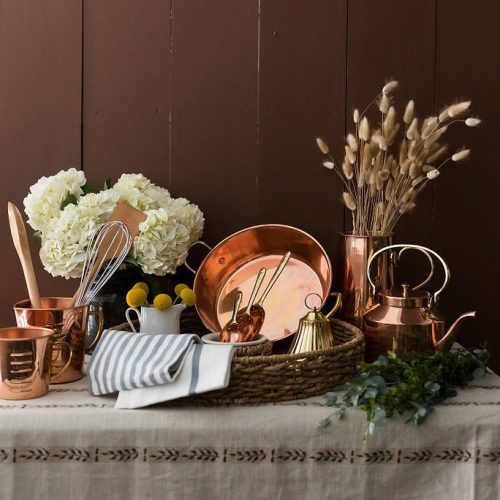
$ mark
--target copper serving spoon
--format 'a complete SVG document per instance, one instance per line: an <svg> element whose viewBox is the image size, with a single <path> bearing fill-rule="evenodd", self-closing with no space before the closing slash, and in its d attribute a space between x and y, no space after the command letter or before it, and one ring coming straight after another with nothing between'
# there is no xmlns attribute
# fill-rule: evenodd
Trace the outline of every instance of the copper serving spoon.
<svg viewBox="0 0 500 500"><path fill-rule="evenodd" d="M291 252L289 250L283 257L280 262L263 293L260 299L256 303L251 306L250 310L250 314L253 320L255 335L259 333L262 327L265 317L265 311L263 307L263 304L269 293L289 261L291 256Z"/></svg>
<svg viewBox="0 0 500 500"><path fill-rule="evenodd" d="M251 315L251 309L254 304L255 299L266 274L266 268L261 268L258 274L253 288L249 300L247 307L238 312L237 317L237 321L243 334L242 342L244 342L253 340L260 330L256 332L254 321Z"/></svg>
<svg viewBox="0 0 500 500"><path fill-rule="evenodd" d="M240 307L243 295L241 291L238 291L235 297L232 316L231 320L225 325L222 331L219 336L219 342L231 342L233 335L237 336L236 341L240 341L242 337L242 332L239 324L237 321L237 314Z"/></svg>

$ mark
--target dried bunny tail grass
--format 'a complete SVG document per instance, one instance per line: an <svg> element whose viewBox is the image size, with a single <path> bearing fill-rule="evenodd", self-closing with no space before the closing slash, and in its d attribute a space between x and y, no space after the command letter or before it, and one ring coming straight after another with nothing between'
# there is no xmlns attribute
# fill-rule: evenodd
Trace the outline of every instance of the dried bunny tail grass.
<svg viewBox="0 0 500 500"><path fill-rule="evenodd" d="M430 171L426 174L427 179L431 180L435 179L440 175L440 171L436 169L434 169Z"/></svg>
<svg viewBox="0 0 500 500"><path fill-rule="evenodd" d="M462 161L469 157L472 150L468 149L462 148L461 149L456 152L456 153L452 155L451 159L453 162L457 162Z"/></svg>
<svg viewBox="0 0 500 500"><path fill-rule="evenodd" d="M478 118L474 117L470 117L465 120L465 122L466 126L471 127L475 127L481 124L481 120Z"/></svg>
<svg viewBox="0 0 500 500"><path fill-rule="evenodd" d="M404 114L403 118L403 122L407 125L408 125L412 122L414 117L415 105L414 100L410 100L407 104Z"/></svg>
<svg viewBox="0 0 500 500"><path fill-rule="evenodd" d="M421 183L426 177L427 176L421 175L417 177L412 181L412 187L414 187Z"/></svg>
<svg viewBox="0 0 500 500"><path fill-rule="evenodd" d="M449 126L442 126L429 135L425 140L428 146L438 141L443 134L447 131L448 127Z"/></svg>
<svg viewBox="0 0 500 500"><path fill-rule="evenodd" d="M330 161L325 161L324 163L323 161L323 166L327 168L328 169L332 170L333 169L335 165L334 166L334 162Z"/></svg>
<svg viewBox="0 0 500 500"><path fill-rule="evenodd" d="M412 140L410 143L408 150L408 158L412 160L415 160L417 155L417 142L416 140Z"/></svg>
<svg viewBox="0 0 500 500"><path fill-rule="evenodd" d="M400 205L399 212L401 214L407 213L412 210L416 207L416 203L412 201Z"/></svg>
<svg viewBox="0 0 500 500"><path fill-rule="evenodd" d="M363 153L361 161L361 170L365 171L365 172L369 171L371 167L372 155L372 150L370 146L369 145L365 145L363 149Z"/></svg>
<svg viewBox="0 0 500 500"><path fill-rule="evenodd" d="M399 163L402 164L406 158L407 156L408 148L408 144L406 140L404 138L401 142L401 143L399 151Z"/></svg>
<svg viewBox="0 0 500 500"><path fill-rule="evenodd" d="M348 180L352 179L354 175L354 172L353 167L349 160L347 156L346 156L342 165L342 170L345 176Z"/></svg>
<svg viewBox="0 0 500 500"><path fill-rule="evenodd" d="M427 157L427 162L429 163L433 163L441 156L447 151L448 147L447 145L442 145L444 146L439 147L434 153Z"/></svg>
<svg viewBox="0 0 500 500"><path fill-rule="evenodd" d="M365 181L365 175L366 175L364 170L361 170L359 173L357 180L357 188L359 189L363 188Z"/></svg>
<svg viewBox="0 0 500 500"><path fill-rule="evenodd" d="M422 167L422 171L425 173L428 173L432 171L436 170L436 167L427 164Z"/></svg>
<svg viewBox="0 0 500 500"><path fill-rule="evenodd" d="M406 136L408 140L417 140L419 139L418 132L418 120L415 116L412 121L406 132Z"/></svg>
<svg viewBox="0 0 500 500"><path fill-rule="evenodd" d="M458 103L450 105L447 110L448 116L452 118L457 116L463 113L468 110L471 104L471 101L463 101Z"/></svg>
<svg viewBox="0 0 500 500"><path fill-rule="evenodd" d="M449 107L450 106L445 106L440 112L440 113L438 116L438 121L441 123L449 119L448 111Z"/></svg>
<svg viewBox="0 0 500 500"><path fill-rule="evenodd" d="M376 144L377 144L381 151L387 151L387 144L384 137L377 131L376 133L372 135L372 141Z"/></svg>
<svg viewBox="0 0 500 500"><path fill-rule="evenodd" d="M349 146L347 145L345 145L345 150L346 156L351 164L354 164L356 161L356 156Z"/></svg>
<svg viewBox="0 0 500 500"><path fill-rule="evenodd" d="M390 106L388 110L385 118L383 122L383 127L384 135L386 136L391 133L391 132L395 125L396 112L394 106Z"/></svg>
<svg viewBox="0 0 500 500"><path fill-rule="evenodd" d="M368 119L364 116L360 123L359 128L359 136L362 140L366 142L369 140L370 136L370 129Z"/></svg>
<svg viewBox="0 0 500 500"><path fill-rule="evenodd" d="M355 152L358 150L358 143L356 137L351 133L349 133L346 138L346 141L352 151Z"/></svg>
<svg viewBox="0 0 500 500"><path fill-rule="evenodd" d="M327 154L329 153L329 149L328 145L324 142L324 140L318 137L317 136L316 141L318 147L323 154Z"/></svg>
<svg viewBox="0 0 500 500"><path fill-rule="evenodd" d="M384 135L386 142L388 146L392 146L393 143L400 128L400 123L396 123L391 127L384 128Z"/></svg>
<svg viewBox="0 0 500 500"><path fill-rule="evenodd" d="M410 167L412 163L411 159L410 158L406 158L404 162L401 164L400 171L401 175L407 175L409 172Z"/></svg>
<svg viewBox="0 0 500 500"><path fill-rule="evenodd" d="M344 203L347 208L352 211L356 211L357 205L353 197L350 193L344 191L342 195Z"/></svg>
<svg viewBox="0 0 500 500"><path fill-rule="evenodd" d="M410 166L409 171L409 175L411 179L415 179L420 175L421 169L416 163L412 163Z"/></svg>
<svg viewBox="0 0 500 500"><path fill-rule="evenodd" d="M389 201L391 198L393 190L394 182L392 178L393 177L391 177L386 184L385 191L385 199Z"/></svg>
<svg viewBox="0 0 500 500"><path fill-rule="evenodd" d="M385 114L388 112L391 102L390 98L387 94L383 93L379 101L379 109L381 113Z"/></svg>
<svg viewBox="0 0 500 500"><path fill-rule="evenodd" d="M382 89L382 94L385 95L389 94L393 91L398 87L398 82L395 80L391 80L387 82Z"/></svg>
<svg viewBox="0 0 500 500"><path fill-rule="evenodd" d="M354 123L358 124L359 123L360 115L359 111L356 107L353 111L353 119Z"/></svg>
<svg viewBox="0 0 500 500"><path fill-rule="evenodd" d="M375 183L377 191L381 191L383 189L385 180L382 178L381 171L378 171L375 177Z"/></svg>
<svg viewBox="0 0 500 500"><path fill-rule="evenodd" d="M430 136L433 131L435 130L438 123L438 118L434 116L425 119L422 126L422 130L421 134L423 139L425 139Z"/></svg>

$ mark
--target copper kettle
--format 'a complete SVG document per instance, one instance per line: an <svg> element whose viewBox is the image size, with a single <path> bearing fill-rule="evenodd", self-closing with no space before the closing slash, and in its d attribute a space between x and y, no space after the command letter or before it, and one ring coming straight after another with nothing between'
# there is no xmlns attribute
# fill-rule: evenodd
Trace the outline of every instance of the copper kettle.
<svg viewBox="0 0 500 500"><path fill-rule="evenodd" d="M385 355L388 351L392 351L401 356L416 355L431 355L438 351L449 349L455 340L459 324L467 317L474 317L476 312L467 312L458 317L449 329L445 330L445 322L443 316L435 309L440 295L447 285L450 278L450 272L446 263L436 252L423 246L408 244L401 244L387 246L374 253L367 263L367 277L374 292L375 286L370 274L371 264L381 253L399 248L401 252L408 249L414 249L423 252L432 263L431 255L437 259L443 267L445 276L443 284L439 290L433 293L418 289L431 279L434 269L433 262L431 273L425 281L413 289L407 284L403 284L401 289L396 289L381 291L378 295L378 304L364 315L363 324L363 330L365 334L366 352L366 361L374 361L378 355Z"/></svg>

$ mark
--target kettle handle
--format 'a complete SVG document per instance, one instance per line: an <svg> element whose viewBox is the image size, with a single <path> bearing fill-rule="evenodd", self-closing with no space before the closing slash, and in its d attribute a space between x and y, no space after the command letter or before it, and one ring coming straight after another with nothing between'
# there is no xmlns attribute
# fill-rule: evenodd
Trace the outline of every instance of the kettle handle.
<svg viewBox="0 0 500 500"><path fill-rule="evenodd" d="M442 291L446 288L450 279L450 271L448 266L441 256L434 251L424 246L412 244L395 244L382 248L377 251L369 258L367 266L367 276L374 295L376 291L376 286L371 277L370 271L372 262L381 254L386 251L393 249L402 249L399 254L400 255L405 249L414 249L423 252L429 259L429 254L437 258L441 264L444 270L445 276L443 285L431 296L431 305L436 304ZM416 288L419 288L428 282L434 271L434 267L432 265L431 273L427 279Z"/></svg>

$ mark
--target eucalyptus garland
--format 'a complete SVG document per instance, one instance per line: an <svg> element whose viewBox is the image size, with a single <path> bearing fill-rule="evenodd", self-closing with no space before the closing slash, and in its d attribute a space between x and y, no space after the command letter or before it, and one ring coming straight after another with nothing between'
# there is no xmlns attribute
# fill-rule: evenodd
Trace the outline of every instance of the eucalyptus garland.
<svg viewBox="0 0 500 500"><path fill-rule="evenodd" d="M401 415L408 415L407 423L420 424L425 420L435 405L457 394L456 388L466 386L470 381L483 377L486 372L486 365L489 355L488 351L483 347L468 351L441 352L429 357L415 356L403 359L390 351L387 356L379 356L375 363L362 363L360 376L326 394L326 405L337 408L334 412L320 421L320 427L325 428L335 420L339 420L345 417L347 407L359 407L366 413L367 423L366 435L372 435L377 427L384 425L390 417ZM338 392L344 392L339 399Z"/></svg>

